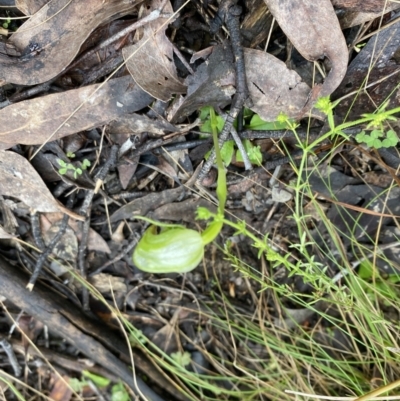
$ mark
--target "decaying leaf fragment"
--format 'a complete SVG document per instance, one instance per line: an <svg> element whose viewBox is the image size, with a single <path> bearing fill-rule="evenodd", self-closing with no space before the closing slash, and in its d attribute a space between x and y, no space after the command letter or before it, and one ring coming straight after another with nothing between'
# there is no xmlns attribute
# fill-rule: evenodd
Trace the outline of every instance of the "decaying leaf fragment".
<svg viewBox="0 0 400 401"><path fill-rule="evenodd" d="M230 47L225 44L223 45L215 46L209 49L206 54L204 50L200 52L201 56L195 55L196 58L205 58L209 55L207 61L199 66L193 75L189 75L186 80L188 87L187 95L176 111L172 119L172 123L180 120L180 119L189 115L200 108L207 105L224 107L230 103L232 95L235 93L233 86L235 82L233 60L233 56Z"/></svg>
<svg viewBox="0 0 400 401"><path fill-rule="evenodd" d="M100 234L91 228L89 230L87 245L87 249L107 253L112 253L107 243ZM60 222L63 216L61 213L49 213L45 214L41 214L40 217L41 226L43 231L42 236L45 231L50 229L51 226L56 224ZM68 225L75 233L79 241L81 240L81 231L79 226L77 222L69 218Z"/></svg>
<svg viewBox="0 0 400 401"><path fill-rule="evenodd" d="M160 18L146 25L143 29L143 36L141 40L134 45L123 48L123 54L128 70L135 81L144 90L154 97L163 101L167 101L175 94L186 93L186 87L177 76L176 70L173 59L173 46L165 34L168 24L166 18ZM152 11L158 9L163 2L159 0L153 0L149 9L147 9L143 16L147 15ZM173 12L169 0L162 11L169 13Z"/></svg>
<svg viewBox="0 0 400 401"><path fill-rule="evenodd" d="M295 71L289 70L284 63L275 57L263 51L252 49L245 49L246 77L251 98L253 102L251 110L258 114L264 121L276 121L278 115L282 112L286 114L289 118L295 118L306 103L310 88Z"/></svg>
<svg viewBox="0 0 400 401"><path fill-rule="evenodd" d="M22 12L26 15L31 15L35 13L46 4L51 0L15 0L15 6Z"/></svg>
<svg viewBox="0 0 400 401"><path fill-rule="evenodd" d="M61 72L76 56L82 44L94 30L103 23L131 12L140 1L100 0L52 0L45 5L15 32L8 41L7 46L12 46L20 57L10 57L6 46L0 50L0 78L10 83L25 85L35 85L51 79Z"/></svg>
<svg viewBox="0 0 400 401"><path fill-rule="evenodd" d="M346 72L348 61L348 53L347 46L334 10L330 0L265 0L266 4L284 32L302 56L308 60L313 61L326 57L330 60L332 67L317 96L328 96L339 86Z"/></svg>
<svg viewBox="0 0 400 401"><path fill-rule="evenodd" d="M23 157L16 153L7 151L0 150L0 194L14 197L22 201L30 207L40 212L52 212L61 211L68 214L72 217L82 220L83 218L70 211L56 201L46 186L37 172L33 168L31 164Z"/></svg>
<svg viewBox="0 0 400 401"><path fill-rule="evenodd" d="M44 96L10 105L0 111L0 143L11 144L41 144L48 140L52 133L57 132L50 140L53 140L104 124L124 114L134 112L147 106L153 99L136 85L129 76L109 80L107 83L93 85L60 93Z"/></svg>
<svg viewBox="0 0 400 401"><path fill-rule="evenodd" d="M283 112L292 118L298 114L306 103L310 89L297 73L288 69L284 63L272 55L259 50L245 48L244 52L246 67L246 79L253 105L251 109L266 121L275 121L280 112ZM235 84L234 75L233 57L228 47L221 45L212 47L211 54L206 62L198 68L194 75L188 78L188 94L177 111L173 119L174 122L206 105L224 107L229 103L234 92L233 85Z"/></svg>
<svg viewBox="0 0 400 401"><path fill-rule="evenodd" d="M342 8L365 12L379 12L383 11L386 7L390 6L391 1L385 0L332 0L332 3L335 7Z"/></svg>
<svg viewBox="0 0 400 401"><path fill-rule="evenodd" d="M16 236L16 235L8 233L0 224L0 239L8 239L15 238Z"/></svg>

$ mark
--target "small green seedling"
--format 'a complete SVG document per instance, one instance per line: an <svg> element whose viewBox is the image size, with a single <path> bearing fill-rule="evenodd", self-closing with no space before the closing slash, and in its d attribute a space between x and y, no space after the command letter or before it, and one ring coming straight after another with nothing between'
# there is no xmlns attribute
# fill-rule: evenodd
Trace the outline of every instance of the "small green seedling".
<svg viewBox="0 0 400 401"><path fill-rule="evenodd" d="M171 358L176 362L182 367L184 367L190 364L191 360L191 355L190 353L186 351L184 352L179 352L179 351L175 353L171 353Z"/></svg>
<svg viewBox="0 0 400 401"><path fill-rule="evenodd" d="M82 174L84 170L91 166L90 160L84 159L82 162L80 167L76 167L72 164L71 163L67 163L64 161L58 158L58 162L60 166L59 173L62 175L66 174L68 171L72 171L75 179Z"/></svg>
<svg viewBox="0 0 400 401"><path fill-rule="evenodd" d="M387 148L391 147L396 146L398 142L398 138L396 132L392 130L390 130L385 133L384 131L378 129L374 129L368 134L364 131L355 136L358 143L365 143L369 147L377 149L382 148Z"/></svg>
<svg viewBox="0 0 400 401"><path fill-rule="evenodd" d="M203 122L200 127L200 131L206 133L212 132L212 125L217 129L217 133L220 134L224 126L224 122L223 118L219 116L215 116L215 110L211 107L207 106L202 109L200 113L200 118ZM243 162L243 158L241 152L238 150L235 151L235 143L232 139L225 142L220 150L222 160L225 166L229 166L234 158L239 162ZM246 125L246 129L255 130L270 130L285 129L287 125L276 122L269 123L262 120L259 116L254 114L251 118L250 124ZM255 165L262 165L262 154L259 146L255 146L250 140L244 139L242 143L251 163ZM211 109L214 114L214 121L212 124L211 114ZM249 109L245 114L249 115ZM205 156L207 158L210 152ZM235 121L234 126L238 123Z"/></svg>
<svg viewBox="0 0 400 401"><path fill-rule="evenodd" d="M123 384L121 382L112 386L111 393L111 401L130 401L131 399L129 394Z"/></svg>
<svg viewBox="0 0 400 401"><path fill-rule="evenodd" d="M385 103L381 105L379 109L374 113L363 114L363 117L368 118L370 121L367 126L367 129L373 128L369 134L363 131L356 136L356 140L360 143L366 143L370 147L377 149L382 148L387 148L391 147L396 146L399 140L397 135L395 131L391 129L386 132L385 131L384 123L388 121L395 121L398 119L392 115L392 111L387 112L386 109L390 101L386 101Z"/></svg>
<svg viewBox="0 0 400 401"><path fill-rule="evenodd" d="M292 120L286 118L283 120L278 117L278 121L268 122L264 121L258 114L254 114L251 118L250 123L244 127L249 130L261 131L280 130L284 130L289 128L287 120L291 121Z"/></svg>
<svg viewBox="0 0 400 401"><path fill-rule="evenodd" d="M87 379L91 380L96 386L100 388L104 388L108 386L111 382L111 380L107 378L90 372L86 370L83 370L82 372L82 376Z"/></svg>
<svg viewBox="0 0 400 401"><path fill-rule="evenodd" d="M9 17L8 17L4 20L6 21L2 23L2 27L5 29L9 29L8 28L11 22L11 18Z"/></svg>

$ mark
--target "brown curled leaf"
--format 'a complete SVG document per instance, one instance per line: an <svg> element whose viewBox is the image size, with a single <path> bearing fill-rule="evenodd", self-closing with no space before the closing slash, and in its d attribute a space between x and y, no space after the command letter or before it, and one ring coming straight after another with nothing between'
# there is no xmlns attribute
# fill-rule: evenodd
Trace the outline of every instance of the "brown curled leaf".
<svg viewBox="0 0 400 401"><path fill-rule="evenodd" d="M134 112L147 106L153 99L136 85L129 76L109 80L107 83L93 85L60 93L44 96L14 104L0 110L0 144L41 144L48 140L52 133L57 132L50 138L53 140L104 124L124 114Z"/></svg>
<svg viewBox="0 0 400 401"><path fill-rule="evenodd" d="M136 0L129 1L111 0L53 0L44 6L26 22L11 37L0 49L0 79L10 83L25 85L33 85L45 82L56 76L68 66L78 53L82 44L94 30L103 23L131 12L140 1ZM12 48L17 57L9 57Z"/></svg>
<svg viewBox="0 0 400 401"><path fill-rule="evenodd" d="M29 162L29 161L19 154L13 152L0 150L0 194L14 197L20 200L30 207L40 212L56 212L61 211L77 219L83 220L83 218L67 209L56 200L51 193L39 175Z"/></svg>
<svg viewBox="0 0 400 401"><path fill-rule="evenodd" d="M279 24L281 28L302 56L308 60L313 61L326 57L330 60L332 67L317 96L328 96L338 87L345 75L347 69L348 59L348 49L337 18L330 0L284 0L264 0Z"/></svg>
<svg viewBox="0 0 400 401"><path fill-rule="evenodd" d="M123 55L128 69L132 77L141 88L152 96L163 101L168 101L175 94L186 93L186 87L178 77L173 59L173 46L165 34L168 24L166 18L158 18L158 19L146 25L143 29L143 36L141 40L134 45L123 48ZM153 0L150 7L146 11L144 16L148 15L151 11L158 9L163 2L159 0ZM168 13L174 12L169 1L164 7L163 12Z"/></svg>

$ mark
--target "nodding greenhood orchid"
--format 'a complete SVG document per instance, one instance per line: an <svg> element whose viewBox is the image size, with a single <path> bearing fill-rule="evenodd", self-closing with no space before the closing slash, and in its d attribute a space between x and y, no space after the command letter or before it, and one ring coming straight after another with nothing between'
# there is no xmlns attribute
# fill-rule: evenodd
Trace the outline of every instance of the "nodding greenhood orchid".
<svg viewBox="0 0 400 401"><path fill-rule="evenodd" d="M197 212L197 218L202 219L213 219L207 227L202 233L184 227L180 225L166 224L162 223L143 217L136 217L139 219L146 220L152 224L145 232L135 249L133 255L133 263L141 270L150 273L186 273L196 268L203 258L205 245L213 241L218 235L222 228L224 221L224 212L227 195L226 178L226 173L223 165L218 143L217 130L217 120L215 114L214 109L210 107L210 117L218 170L217 195L219 201L218 210L216 214L211 213L208 209L203 208L199 208ZM157 227L161 227L159 231Z"/></svg>

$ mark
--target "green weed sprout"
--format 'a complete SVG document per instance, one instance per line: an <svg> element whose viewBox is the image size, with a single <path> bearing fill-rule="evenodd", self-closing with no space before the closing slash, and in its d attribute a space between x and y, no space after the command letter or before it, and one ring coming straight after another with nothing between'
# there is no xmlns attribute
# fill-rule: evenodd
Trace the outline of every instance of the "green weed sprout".
<svg viewBox="0 0 400 401"><path fill-rule="evenodd" d="M212 124L216 127L218 135L222 131L225 122L223 118L219 116L215 116L214 108L210 106L202 107L200 114L200 119L202 123L200 127L200 131L206 133L212 132ZM261 117L256 114L251 116L251 111L245 108L245 117L252 118L247 126L246 124L246 129L253 130L268 130L287 129L286 124L280 124L277 122L266 122L261 119ZM237 162L243 162L242 152L238 149L235 150L235 140L229 140L225 142L220 150L222 160L226 167L230 165L235 156ZM260 166L262 163L262 154L259 146L255 146L250 140L246 139L241 141L251 163ZM211 152L208 152L205 156L206 160ZM215 117L211 118L211 109ZM238 122L234 121L234 126L236 126Z"/></svg>
<svg viewBox="0 0 400 401"><path fill-rule="evenodd" d="M3 25L2 26L4 29L8 29L11 22L11 18L8 16L9 17L5 18L5 22L1 24Z"/></svg>
<svg viewBox="0 0 400 401"><path fill-rule="evenodd" d="M83 161L81 164L81 167L76 167L72 164L71 163L67 163L64 161L60 159L58 159L58 164L60 165L60 169L58 170L61 175L65 175L68 171L72 171L75 179L83 173L83 170L86 170L91 164L89 160L85 159Z"/></svg>
<svg viewBox="0 0 400 401"><path fill-rule="evenodd" d="M392 115L391 116L391 112L386 112L385 110L389 103L387 100L378 110L376 113L371 113L365 114L362 116L370 119L368 126L367 124L367 129L372 128L374 129L368 134L364 131L363 131L356 136L357 142L362 143L366 143L368 147L371 147L376 149L383 148L388 148L397 145L398 141L397 135L395 131L391 129L386 132L385 133L384 124L387 121L395 121L398 119Z"/></svg>

